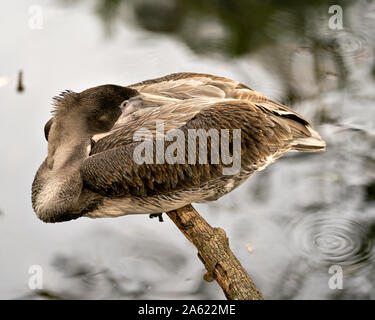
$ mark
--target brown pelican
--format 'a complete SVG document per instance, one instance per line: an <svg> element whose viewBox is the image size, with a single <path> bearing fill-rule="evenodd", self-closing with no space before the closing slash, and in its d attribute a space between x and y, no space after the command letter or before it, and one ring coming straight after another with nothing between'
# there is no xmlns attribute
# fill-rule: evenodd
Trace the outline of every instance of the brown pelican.
<svg viewBox="0 0 375 320"><path fill-rule="evenodd" d="M45 134L48 141L48 156L37 171L32 187L32 200L33 208L39 218L46 222L59 222L82 217L113 217L130 214L155 214L177 209L191 203L213 201L228 193L245 181L255 172L262 169L289 151L321 151L325 149L325 143L319 135L301 115L236 81L214 75L193 73L179 73L126 86L104 85L78 92L66 91L54 98L53 118L45 125ZM233 168L235 159L239 160L238 170L224 171L229 168ZM204 133L207 141L200 140L200 133ZM189 139L192 132L199 135ZM225 158L225 148L229 150Z"/></svg>

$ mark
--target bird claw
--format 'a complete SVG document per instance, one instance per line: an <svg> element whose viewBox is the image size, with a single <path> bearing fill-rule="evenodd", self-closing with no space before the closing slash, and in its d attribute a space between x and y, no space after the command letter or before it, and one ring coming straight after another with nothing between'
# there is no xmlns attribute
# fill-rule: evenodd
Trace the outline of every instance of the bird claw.
<svg viewBox="0 0 375 320"><path fill-rule="evenodd" d="M151 214L150 213L149 218L153 219L152 218L158 217L159 221L160 222L164 222L162 215L164 213L155 213L157 214L153 213L155 214Z"/></svg>

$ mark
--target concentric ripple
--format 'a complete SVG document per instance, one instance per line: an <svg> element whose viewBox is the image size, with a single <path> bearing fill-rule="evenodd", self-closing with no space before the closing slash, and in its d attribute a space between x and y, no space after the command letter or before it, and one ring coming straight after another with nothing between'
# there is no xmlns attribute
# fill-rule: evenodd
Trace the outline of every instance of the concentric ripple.
<svg viewBox="0 0 375 320"><path fill-rule="evenodd" d="M347 30L342 30L335 33L333 40L333 48L336 54L343 56L348 56L355 57L359 56L367 50L368 46L368 42L366 37L362 34L355 33Z"/></svg>
<svg viewBox="0 0 375 320"><path fill-rule="evenodd" d="M297 253L305 257L310 264L317 265L339 264L345 266L359 267L361 265L369 262L373 245L371 239L367 238L367 234L366 230L362 225L355 221L347 218L334 216L326 214L310 214L290 225L291 244Z"/></svg>

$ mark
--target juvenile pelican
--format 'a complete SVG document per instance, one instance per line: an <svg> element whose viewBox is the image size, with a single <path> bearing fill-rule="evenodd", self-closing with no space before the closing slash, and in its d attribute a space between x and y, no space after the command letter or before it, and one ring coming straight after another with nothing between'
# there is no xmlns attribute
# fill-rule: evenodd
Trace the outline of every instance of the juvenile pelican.
<svg viewBox="0 0 375 320"><path fill-rule="evenodd" d="M212 75L192 73L178 73L128 86L104 85L88 89L78 93L67 91L54 98L53 118L45 125L45 135L48 142L48 156L37 171L32 187L32 206L38 217L45 222L60 222L82 217L114 217L129 214L153 214L173 210L194 202L205 202L215 200L228 193L245 181L255 172L262 169L289 151L324 151L325 143L319 135L301 115L236 81ZM233 170L235 161L239 161L237 170ZM206 140L200 138L201 132Z"/></svg>

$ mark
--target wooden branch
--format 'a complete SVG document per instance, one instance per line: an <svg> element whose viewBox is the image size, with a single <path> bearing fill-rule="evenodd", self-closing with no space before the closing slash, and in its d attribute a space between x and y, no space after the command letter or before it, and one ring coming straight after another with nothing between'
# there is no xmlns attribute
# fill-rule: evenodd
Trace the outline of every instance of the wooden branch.
<svg viewBox="0 0 375 320"><path fill-rule="evenodd" d="M205 280L210 281L215 279L222 289L225 295L228 300L263 300L262 295L238 260L230 249L228 239L224 230L220 228L212 228L199 214L191 205L173 211L167 212L167 214L189 241L192 242L198 251L198 256L203 263L207 271L204 277Z"/></svg>

